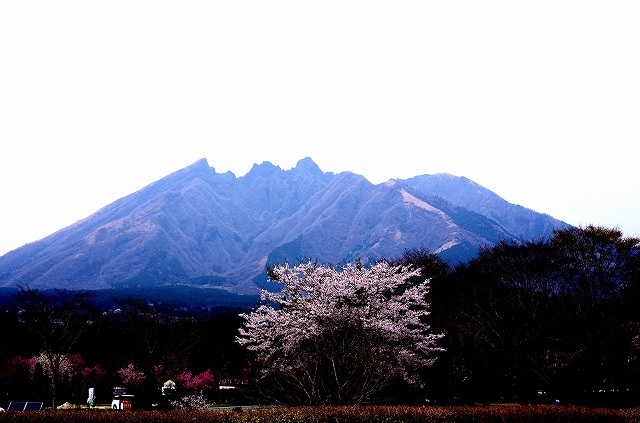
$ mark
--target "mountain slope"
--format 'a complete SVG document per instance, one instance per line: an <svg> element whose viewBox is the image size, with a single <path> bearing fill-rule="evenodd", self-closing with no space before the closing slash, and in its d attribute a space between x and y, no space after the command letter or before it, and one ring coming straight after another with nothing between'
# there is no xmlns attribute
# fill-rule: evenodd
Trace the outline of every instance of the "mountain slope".
<svg viewBox="0 0 640 423"><path fill-rule="evenodd" d="M566 224L546 214L539 213L519 205L512 204L503 199L493 192L465 177L459 177L447 174L437 174L433 175L421 175L402 181L417 190L430 193L451 203L482 215L496 221L520 239L530 239L538 237L549 237L554 229L566 225Z"/></svg>
<svg viewBox="0 0 640 423"><path fill-rule="evenodd" d="M219 174L203 159L103 208L92 215L39 241L27 245L0 257L0 286L24 285L47 288L99 289L184 284L219 288L242 293L253 293L266 278L265 265L287 259L314 258L321 262L339 262L361 258L365 260L399 256L408 248L427 248L454 262L468 259L480 246L494 243L504 238L531 238L547 236L551 229L567 225L550 217L510 204L493 193L464 178L422 175L405 181L400 180L374 185L363 177L349 172L337 174L322 172L310 158L304 158L292 170L284 170L268 162L256 165L243 177L238 178L230 172Z"/></svg>

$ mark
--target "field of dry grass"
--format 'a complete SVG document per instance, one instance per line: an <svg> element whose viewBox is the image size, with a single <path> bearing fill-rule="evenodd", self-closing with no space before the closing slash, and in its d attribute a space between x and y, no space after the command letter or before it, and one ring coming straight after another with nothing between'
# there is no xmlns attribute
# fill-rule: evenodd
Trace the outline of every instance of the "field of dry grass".
<svg viewBox="0 0 640 423"><path fill-rule="evenodd" d="M179 423L192 422L215 423L361 423L367 422L392 423L472 423L563 423L568 422L605 423L612 422L631 423L640 422L640 409L631 409L623 410L569 406L538 406L496 405L494 406L431 406L425 407L393 406L325 407L277 407L245 410L151 411L72 410L47 410L27 412L12 412L0 413L0 423L81 423L85 422L98 423Z"/></svg>

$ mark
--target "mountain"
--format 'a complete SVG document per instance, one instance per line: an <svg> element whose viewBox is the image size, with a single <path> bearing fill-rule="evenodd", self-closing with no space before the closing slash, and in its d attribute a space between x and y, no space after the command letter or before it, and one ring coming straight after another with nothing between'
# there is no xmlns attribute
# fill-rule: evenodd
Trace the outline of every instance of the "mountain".
<svg viewBox="0 0 640 423"><path fill-rule="evenodd" d="M177 285L218 288L237 293L254 293L266 280L265 265L291 259L313 258L321 262L337 263L358 259L398 258L408 248L427 248L453 263L467 260L477 253L478 247L493 244L504 238L531 239L545 237L555 228L566 227L565 223L546 215L509 203L494 193L466 178L449 175L423 175L405 180L393 180L375 185L362 176L349 172L335 174L323 171L309 158L303 158L293 169L285 170L269 162L257 164L242 178L230 172L219 174L202 159L110 204L90 216L43 239L26 245L0 257L0 286L9 287L24 285L34 288L82 289L137 288Z"/></svg>

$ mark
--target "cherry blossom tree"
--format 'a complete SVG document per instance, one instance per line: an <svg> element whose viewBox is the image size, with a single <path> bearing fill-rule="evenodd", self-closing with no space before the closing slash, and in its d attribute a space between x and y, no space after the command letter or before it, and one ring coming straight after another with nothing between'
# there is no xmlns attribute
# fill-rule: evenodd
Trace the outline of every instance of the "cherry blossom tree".
<svg viewBox="0 0 640 423"><path fill-rule="evenodd" d="M125 386L136 387L142 384L146 380L147 376L141 371L137 369L133 363L129 363L127 366L122 368L117 371L122 381Z"/></svg>
<svg viewBox="0 0 640 423"><path fill-rule="evenodd" d="M429 281L419 277L420 272L404 266L395 266L383 261L370 266L348 264L337 268L308 261L294 266L287 264L275 266L269 270L270 280L281 285L280 292L262 291L263 304L253 311L240 315L246 320L235 340L255 352L261 367L259 388L274 401L301 404L358 404L380 400L385 389L399 381L416 382L417 370L434 362L436 351L441 351L436 342L442 335L433 333L425 322L428 311L426 297Z"/></svg>
<svg viewBox="0 0 640 423"><path fill-rule="evenodd" d="M184 372L178 375L176 379L185 389L192 390L200 390L211 389L216 386L216 379L214 375L210 369L208 369L203 372L195 375L190 372Z"/></svg>
<svg viewBox="0 0 640 423"><path fill-rule="evenodd" d="M217 386L216 379L212 371L208 369L203 372L195 375L190 372L184 372L178 375L176 379L178 390L177 397L169 398L169 404L176 409L205 409L211 407L212 405L207 398Z"/></svg>

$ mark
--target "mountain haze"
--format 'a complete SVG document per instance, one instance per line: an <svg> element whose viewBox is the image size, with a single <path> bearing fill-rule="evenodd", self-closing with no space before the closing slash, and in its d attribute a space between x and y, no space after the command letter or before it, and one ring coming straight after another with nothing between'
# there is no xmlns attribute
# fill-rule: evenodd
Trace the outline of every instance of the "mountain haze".
<svg viewBox="0 0 640 423"><path fill-rule="evenodd" d="M0 257L0 286L28 285L33 288L99 289L183 284L195 286L222 288L237 293L254 293L266 279L265 265L289 259L313 258L321 262L337 263L357 259L370 260L400 256L408 248L426 248L455 263L471 258L480 246L490 245L504 238L530 239L548 236L554 228L569 226L549 216L507 202L494 193L466 178L449 175L423 175L405 180L394 180L374 185L362 176L349 172L335 174L323 171L309 158L303 158L293 169L285 170L269 162L254 165L245 176L237 177L232 172L218 173L202 159L110 204L90 216L43 239L26 245Z"/></svg>

